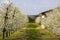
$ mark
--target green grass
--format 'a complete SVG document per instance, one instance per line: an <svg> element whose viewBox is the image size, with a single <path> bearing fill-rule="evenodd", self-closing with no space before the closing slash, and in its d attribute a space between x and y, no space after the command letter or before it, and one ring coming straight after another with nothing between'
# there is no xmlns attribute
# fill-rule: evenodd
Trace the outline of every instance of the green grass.
<svg viewBox="0 0 60 40"><path fill-rule="evenodd" d="M23 28L19 30L13 34L9 37L4 40L19 40L17 39L22 40L59 40L60 37L56 36L51 30L39 28L41 27L34 23L28 23L28 27Z"/></svg>
<svg viewBox="0 0 60 40"><path fill-rule="evenodd" d="M0 34L0 40L2 40L3 36L1 31Z"/></svg>
<svg viewBox="0 0 60 40"><path fill-rule="evenodd" d="M27 29L28 28L34 28L38 27L38 25L34 23L28 23Z"/></svg>
<svg viewBox="0 0 60 40"><path fill-rule="evenodd" d="M54 35L51 31L46 29L43 29L39 28L41 29L33 28L27 28L26 31L27 29L28 39L26 40L57 40L56 35Z"/></svg>
<svg viewBox="0 0 60 40"><path fill-rule="evenodd" d="M6 40L16 40L20 38L22 39L25 33L25 30L23 29L21 29L19 30L11 35L11 36L5 39Z"/></svg>
<svg viewBox="0 0 60 40"><path fill-rule="evenodd" d="M30 29L26 29L27 31L27 36L28 34L27 38L28 36L27 40L38 40L38 36L39 36L37 32L39 31L36 31L35 27L34 29L32 28Z"/></svg>

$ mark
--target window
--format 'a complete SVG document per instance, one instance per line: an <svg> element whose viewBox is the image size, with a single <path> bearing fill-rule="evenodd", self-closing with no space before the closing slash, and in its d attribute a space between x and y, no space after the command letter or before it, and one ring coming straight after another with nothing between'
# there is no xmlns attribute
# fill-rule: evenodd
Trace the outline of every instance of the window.
<svg viewBox="0 0 60 40"><path fill-rule="evenodd" d="M45 15L42 15L42 18L45 18Z"/></svg>

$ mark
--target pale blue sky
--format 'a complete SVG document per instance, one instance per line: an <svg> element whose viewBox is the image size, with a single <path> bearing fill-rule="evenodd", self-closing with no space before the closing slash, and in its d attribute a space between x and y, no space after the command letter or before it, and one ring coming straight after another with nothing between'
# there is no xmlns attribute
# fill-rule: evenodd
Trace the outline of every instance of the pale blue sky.
<svg viewBox="0 0 60 40"><path fill-rule="evenodd" d="M26 14L31 15L35 15L47 10L60 6L60 0L12 0L12 4L13 2L15 6L16 4L17 8L18 6L20 10ZM0 0L0 4L1 2L3 0Z"/></svg>

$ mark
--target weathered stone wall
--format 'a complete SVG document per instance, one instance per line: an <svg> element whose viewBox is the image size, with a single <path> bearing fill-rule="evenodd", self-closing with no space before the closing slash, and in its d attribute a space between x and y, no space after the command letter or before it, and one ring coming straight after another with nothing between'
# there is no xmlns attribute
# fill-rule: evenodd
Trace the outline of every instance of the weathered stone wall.
<svg viewBox="0 0 60 40"><path fill-rule="evenodd" d="M54 33L58 35L60 35L60 7L56 7L58 8L52 9L53 10L45 13L46 15L46 17L44 18L39 19L41 20L41 25L42 25L46 28L48 28L52 30L53 32Z"/></svg>

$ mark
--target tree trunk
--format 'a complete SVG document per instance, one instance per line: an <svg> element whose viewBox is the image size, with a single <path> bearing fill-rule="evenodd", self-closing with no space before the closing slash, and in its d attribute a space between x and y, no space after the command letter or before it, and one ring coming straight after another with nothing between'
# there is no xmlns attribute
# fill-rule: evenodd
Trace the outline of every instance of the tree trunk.
<svg viewBox="0 0 60 40"><path fill-rule="evenodd" d="M5 39L5 32L3 30L3 39Z"/></svg>
<svg viewBox="0 0 60 40"><path fill-rule="evenodd" d="M6 37L8 37L8 32L6 32Z"/></svg>
<svg viewBox="0 0 60 40"><path fill-rule="evenodd" d="M10 35L10 30L9 32L9 37Z"/></svg>

